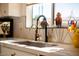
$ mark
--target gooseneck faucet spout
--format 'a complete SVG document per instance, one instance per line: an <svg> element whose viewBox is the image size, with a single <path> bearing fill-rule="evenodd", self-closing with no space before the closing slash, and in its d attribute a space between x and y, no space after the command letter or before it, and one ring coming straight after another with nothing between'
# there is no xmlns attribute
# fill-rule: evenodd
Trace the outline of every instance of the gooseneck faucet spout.
<svg viewBox="0 0 79 59"><path fill-rule="evenodd" d="M46 17L44 15L40 15L37 19L36 25L35 36L35 41L37 41L38 36L39 38L38 29L38 22L41 17L43 17L43 22L42 20L41 25L45 30L45 42L48 42L47 32L47 28L48 22L47 24Z"/></svg>

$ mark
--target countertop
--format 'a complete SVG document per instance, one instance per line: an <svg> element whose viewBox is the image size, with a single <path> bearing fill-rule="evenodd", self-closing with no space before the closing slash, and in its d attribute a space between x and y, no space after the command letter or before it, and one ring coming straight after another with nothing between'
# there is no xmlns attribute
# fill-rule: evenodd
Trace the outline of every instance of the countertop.
<svg viewBox="0 0 79 59"><path fill-rule="evenodd" d="M79 56L79 48L74 48L74 46L70 44L54 43L58 45L58 46L49 47L45 47L41 48L32 46L23 45L15 43L12 42L25 41L28 39L20 39L14 38L14 40L1 40L0 43L3 43L0 45L6 46L11 48L18 49L24 51L26 51L38 54L48 56Z"/></svg>

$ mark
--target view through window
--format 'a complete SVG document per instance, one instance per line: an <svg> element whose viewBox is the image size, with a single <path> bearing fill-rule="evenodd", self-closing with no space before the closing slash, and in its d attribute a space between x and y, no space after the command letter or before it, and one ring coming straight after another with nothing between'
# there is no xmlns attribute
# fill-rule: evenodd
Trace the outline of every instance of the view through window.
<svg viewBox="0 0 79 59"><path fill-rule="evenodd" d="M33 5L33 25L36 25L36 20L38 16L39 18L39 15L44 15L45 16L47 21L50 27L52 25L51 21L52 22L51 14L52 16L51 12L52 14L52 4L49 4L41 3L39 4ZM41 18L39 21L39 27L42 20ZM36 19L35 20L35 18L36 18Z"/></svg>
<svg viewBox="0 0 79 59"><path fill-rule="evenodd" d="M27 25L31 27L32 26L32 27L35 27L36 26L36 21L37 19L40 15L44 15L46 17L46 19L49 25L49 26L52 26L52 22L53 20L52 20L52 4L48 3L46 5L45 3L34 4L34 5L32 5L30 7L29 6L27 7L28 8L28 10L27 10L27 15L28 15L28 12L29 12L30 16L27 16L27 18L30 18L31 19L31 25ZM40 24L43 19L41 17L39 21L38 27L41 27ZM27 21L27 24L26 25L30 22ZM31 9L30 11L29 9ZM30 8L31 7L31 8ZM31 16L31 17L30 16Z"/></svg>
<svg viewBox="0 0 79 59"><path fill-rule="evenodd" d="M55 3L55 18L58 11L59 13L60 11L62 18L63 22L62 20L62 26L68 26L68 22L69 20L73 20L77 21L77 25L78 27L79 19L79 3Z"/></svg>
<svg viewBox="0 0 79 59"><path fill-rule="evenodd" d="M36 25L36 21L38 17L38 16L43 15L45 16L49 25L49 27L51 27L54 25L55 25L55 20L57 12L60 12L61 13L62 21L62 26L67 27L68 26L68 22L69 20L73 20L77 21L77 26L79 26L79 3L54 3L54 7L53 8L53 3L47 3L49 4L41 3L37 3L39 4L34 4L26 7L26 12L27 10L26 15L27 15L26 18L27 22L26 20L26 27L35 27ZM40 26L40 22L43 20L40 19L39 24L39 28ZM53 25L52 24L54 20L54 23ZM54 14L53 12L54 10ZM54 16L54 19L53 18Z"/></svg>

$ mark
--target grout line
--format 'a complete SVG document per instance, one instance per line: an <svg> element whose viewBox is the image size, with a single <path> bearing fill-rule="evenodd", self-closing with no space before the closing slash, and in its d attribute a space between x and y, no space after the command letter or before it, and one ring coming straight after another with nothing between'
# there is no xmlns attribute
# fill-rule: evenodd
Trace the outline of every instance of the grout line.
<svg viewBox="0 0 79 59"><path fill-rule="evenodd" d="M68 32L66 32L65 37L62 39L65 40L66 36L67 36ZM63 41L63 42L64 42L65 41Z"/></svg>
<svg viewBox="0 0 79 59"><path fill-rule="evenodd" d="M63 31L62 32L61 41L63 42L64 30L64 29L62 29Z"/></svg>

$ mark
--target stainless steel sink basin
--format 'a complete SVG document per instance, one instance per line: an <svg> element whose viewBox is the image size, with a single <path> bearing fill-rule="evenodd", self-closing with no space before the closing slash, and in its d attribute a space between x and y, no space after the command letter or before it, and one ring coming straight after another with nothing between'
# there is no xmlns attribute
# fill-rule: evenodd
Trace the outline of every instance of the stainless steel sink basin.
<svg viewBox="0 0 79 59"><path fill-rule="evenodd" d="M43 47L50 47L57 46L57 44L51 44L38 42L26 41L23 41L19 42L13 42L16 43L24 45L33 46L42 48Z"/></svg>

